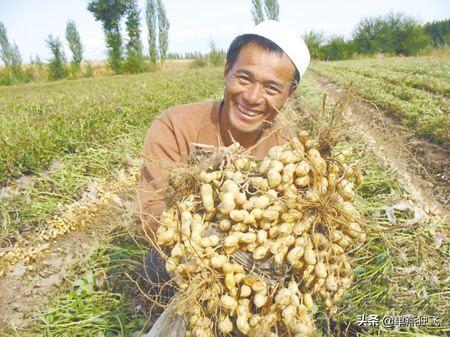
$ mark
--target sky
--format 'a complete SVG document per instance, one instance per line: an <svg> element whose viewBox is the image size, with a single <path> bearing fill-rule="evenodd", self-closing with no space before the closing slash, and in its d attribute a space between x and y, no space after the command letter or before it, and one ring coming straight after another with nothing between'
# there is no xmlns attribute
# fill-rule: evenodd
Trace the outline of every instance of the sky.
<svg viewBox="0 0 450 337"><path fill-rule="evenodd" d="M5 25L9 39L17 44L25 63L29 62L31 56L38 55L45 61L51 57L45 40L49 34L59 37L65 44L66 55L71 58L65 39L65 30L66 22L71 19L75 21L85 51L84 58L88 60L101 60L106 58L106 47L100 22L96 22L93 16L87 9L88 0L0 0L0 21ZM414 17L423 23L435 20L450 19L450 0L346 0L278 0L280 7L280 21L285 22L301 34L309 30L323 31L327 35L341 35L345 38L351 38L353 29L363 17L384 15L393 12L400 12ZM251 14L251 0L163 0L170 24L169 37L169 52L181 53L195 51L207 52L212 39L218 48L227 49L232 39L253 25ZM145 0L138 0L141 9L142 25L141 39L147 52L146 32L144 14Z"/></svg>

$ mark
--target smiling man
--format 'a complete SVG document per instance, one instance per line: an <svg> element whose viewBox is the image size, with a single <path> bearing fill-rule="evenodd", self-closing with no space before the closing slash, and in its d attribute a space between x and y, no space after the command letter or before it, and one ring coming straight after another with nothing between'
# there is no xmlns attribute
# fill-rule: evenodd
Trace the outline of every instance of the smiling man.
<svg viewBox="0 0 450 337"><path fill-rule="evenodd" d="M298 74L296 68L288 56L273 42L261 36L248 34L237 37L232 43L228 53L224 74L225 78L225 88L220 117L221 136L226 146L231 143L231 135L243 146L248 148L256 143L260 137L272 124L278 112L285 107L293 95L296 81L298 81Z"/></svg>
<svg viewBox="0 0 450 337"><path fill-rule="evenodd" d="M227 53L226 64L224 69L225 87L222 101L195 103L170 108L155 119L149 129L144 142L144 155L163 164L159 165L147 162L142 167L139 187L134 209L141 230L149 234L158 227L158 218L165 207L163 191L167 186L168 168L180 161L187 161L190 154L197 149L197 143L217 147L230 145L234 139L247 149L253 146L252 154L258 159L264 158L272 147L281 143L281 134L271 131L275 117L292 99L298 82L308 66L310 58L308 50L302 39L290 28L279 22L270 20L261 23L248 32L235 38L232 42Z"/></svg>
<svg viewBox="0 0 450 337"><path fill-rule="evenodd" d="M272 129L275 117L292 99L298 82L308 66L310 57L305 43L293 30L276 21L265 21L254 27L251 31L235 38L229 47L224 71L225 85L223 101L195 103L170 108L155 119L149 129L144 142L144 155L154 160L146 161L142 168L138 193L134 209L139 228L151 239L158 226L158 219L165 207L163 191L167 186L169 169L171 165L187 160L198 144L202 144L215 147L228 146L235 140L246 148L252 147L252 154L257 159L263 159L272 147L280 144L282 140L280 132ZM150 251L146 263L149 278L155 283L159 279L164 282L169 279L164 269L164 264L155 249Z"/></svg>

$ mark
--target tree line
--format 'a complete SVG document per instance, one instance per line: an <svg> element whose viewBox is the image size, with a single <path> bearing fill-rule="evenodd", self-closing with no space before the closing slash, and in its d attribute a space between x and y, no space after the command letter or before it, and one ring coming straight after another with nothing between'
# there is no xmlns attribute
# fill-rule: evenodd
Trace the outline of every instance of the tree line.
<svg viewBox="0 0 450 337"><path fill-rule="evenodd" d="M326 38L324 32L310 31L306 32L303 37L310 51L312 58L323 60L340 60L353 58L357 55L371 56L377 54L412 56L418 54L426 48L444 46L450 44L450 21L449 19L427 23L423 25L415 18L399 13L391 13L383 16L367 17L362 19L356 26L353 31L351 39L346 40L341 36L334 36Z"/></svg>
<svg viewBox="0 0 450 337"><path fill-rule="evenodd" d="M312 30L305 32L302 36L308 47L313 59L330 60L339 60L353 58L356 54L369 56L379 53L408 56L415 55L427 47L437 47L450 44L450 19L432 22L421 25L418 20L400 13L391 13L387 15L363 18L353 30L352 39L346 40L342 36L338 35L327 38L324 33ZM255 25L265 20L279 20L279 14L280 8L277 0L251 0L252 4L251 14Z"/></svg>
<svg viewBox="0 0 450 337"><path fill-rule="evenodd" d="M149 55L145 57L141 40L141 12L138 6L137 0L91 0L88 4L87 8L102 25L108 52L108 64L113 73L137 73L145 71L151 66L155 67L158 61L163 63L168 56L168 32L170 26L162 0L146 0L145 17L148 30ZM48 61L48 79L53 80L61 79L70 76L75 78L80 76L84 50L79 32L74 21L70 19L66 25L65 35L72 58L68 64L62 42L59 37L49 34L45 41L51 53L51 57ZM5 26L0 21L0 57L6 67L6 75L0 79L1 84L9 84L19 82L29 82L34 76L31 68L24 69L21 56L17 45L8 38ZM41 70L44 64L38 55L31 58L31 64ZM84 75L92 76L92 67L88 63ZM126 32L126 37L122 36L122 24L123 18Z"/></svg>
<svg viewBox="0 0 450 337"><path fill-rule="evenodd" d="M379 53L391 55L402 55L407 56L416 55L427 47L437 47L450 44L450 19L422 24L412 17L399 13L391 13L387 15L363 18L353 30L352 39L346 40L342 36L338 35L327 38L324 33L311 30L306 32L302 36L308 47L313 59L330 60L336 60L349 59L358 54L370 56ZM279 20L280 7L277 0L251 0L252 4L251 13L255 25L265 20Z"/></svg>

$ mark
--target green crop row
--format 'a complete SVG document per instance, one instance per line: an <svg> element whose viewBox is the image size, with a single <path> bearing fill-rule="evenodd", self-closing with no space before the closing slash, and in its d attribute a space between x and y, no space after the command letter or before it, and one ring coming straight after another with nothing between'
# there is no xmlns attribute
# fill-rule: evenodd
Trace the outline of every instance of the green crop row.
<svg viewBox="0 0 450 337"><path fill-rule="evenodd" d="M450 127L449 112L449 101L447 97L416 88L406 81L387 80L381 75L376 75L372 68L366 68L371 70L363 70L359 65L357 71L350 63L342 64L338 62L330 63L326 62L312 64L312 69L318 73L328 78L339 85L344 86L352 85L360 95L374 103L402 121L406 125L412 128L418 136L425 138L429 138L438 143L448 145L450 141L450 137L448 131ZM381 64L377 72L382 74L384 71Z"/></svg>
<svg viewBox="0 0 450 337"><path fill-rule="evenodd" d="M353 81L354 86L361 82L361 87L370 87L372 90L374 85L375 86L382 89L398 98L431 111L439 109L445 113L449 113L448 100L444 96L431 93L409 85L407 81L400 78L390 78L386 75L378 75L383 72L377 71L379 72L343 67L337 67L334 65L321 65L328 73L332 73L338 76L345 78L349 81Z"/></svg>
<svg viewBox="0 0 450 337"><path fill-rule="evenodd" d="M217 98L220 93L220 71L208 69L188 70L169 71L131 76L122 76L21 86L0 88L0 122L2 129L0 136L0 185L4 185L10 180L24 174L42 172L53 162L64 155L83 152L92 147L110 148L113 144L125 141L135 146L140 145L143 136L153 117L169 106L189 102Z"/></svg>
<svg viewBox="0 0 450 337"><path fill-rule="evenodd" d="M448 61L448 55L444 57L401 57L379 58L367 58L359 60L350 60L335 62L333 63L345 66L354 67L368 68L388 70L411 76L420 76L436 78L446 81L450 70L450 65Z"/></svg>
<svg viewBox="0 0 450 337"><path fill-rule="evenodd" d="M435 77L429 74L425 75L421 74L414 74L401 72L386 68L381 70L373 66L369 67L363 63L358 62L351 64L347 63L343 64L333 64L333 69L339 69L353 72L370 78L374 78L382 80L392 84L411 87L416 89L420 89L428 91L437 95L441 95L450 94L450 84L447 78Z"/></svg>

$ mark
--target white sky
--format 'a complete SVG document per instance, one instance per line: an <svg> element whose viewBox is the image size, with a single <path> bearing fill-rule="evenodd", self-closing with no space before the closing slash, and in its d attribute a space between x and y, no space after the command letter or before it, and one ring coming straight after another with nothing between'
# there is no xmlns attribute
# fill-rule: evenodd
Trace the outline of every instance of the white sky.
<svg viewBox="0 0 450 337"><path fill-rule="evenodd" d="M0 0L0 20L6 27L9 39L17 44L25 63L29 61L31 55L37 54L44 60L49 59L49 52L45 40L49 33L59 37L65 42L65 26L68 19L75 20L85 50L84 57L90 60L98 60L106 58L106 48L100 22L95 21L92 14L86 9L88 0ZM353 29L360 19L367 16L383 15L393 11L413 16L422 22L446 19L450 17L450 0L351 0L344 1L332 0L279 0L280 8L280 20L295 28L300 34L311 29L324 31L327 35L338 34L350 39ZM169 52L208 51L211 37L215 42L217 47L226 49L233 38L245 29L253 25L251 14L251 0L163 0L170 24L169 37ZM147 49L145 22L143 14L146 0L138 0L140 4L143 30L141 38ZM70 55L66 46L66 56Z"/></svg>

